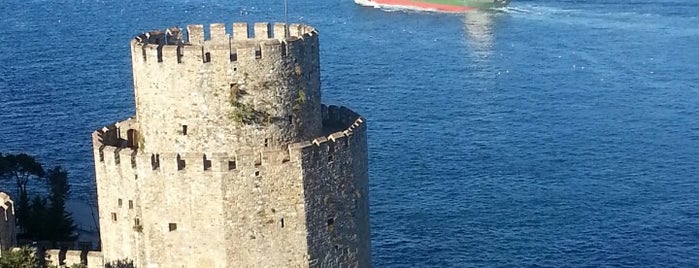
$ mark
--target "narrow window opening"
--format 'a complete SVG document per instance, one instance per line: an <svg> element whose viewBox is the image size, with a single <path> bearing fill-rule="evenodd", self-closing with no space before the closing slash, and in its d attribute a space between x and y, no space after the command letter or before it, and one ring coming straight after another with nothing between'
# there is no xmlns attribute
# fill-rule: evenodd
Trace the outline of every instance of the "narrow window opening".
<svg viewBox="0 0 699 268"><path fill-rule="evenodd" d="M130 162L131 162L131 166L134 170L137 166L136 157L134 153L131 157Z"/></svg>
<svg viewBox="0 0 699 268"><path fill-rule="evenodd" d="M231 54L230 55L230 61L237 61L237 53L233 53ZM234 71L237 71L237 68L234 68Z"/></svg>
<svg viewBox="0 0 699 268"><path fill-rule="evenodd" d="M281 228L284 228L285 226L284 218L281 218L280 222Z"/></svg>
<svg viewBox="0 0 699 268"><path fill-rule="evenodd" d="M177 158L177 166L178 170L183 170L185 168L186 164L185 159L184 161L178 153Z"/></svg>
<svg viewBox="0 0 699 268"><path fill-rule="evenodd" d="M177 224L175 223L169 223L168 226L169 231L171 232L177 230Z"/></svg>
<svg viewBox="0 0 699 268"><path fill-rule="evenodd" d="M139 218L135 218L134 223L135 226L140 226L140 219Z"/></svg>
<svg viewBox="0 0 699 268"><path fill-rule="evenodd" d="M159 154L152 154L151 158L151 162L152 168L153 170L157 170L159 167Z"/></svg>
<svg viewBox="0 0 699 268"><path fill-rule="evenodd" d="M187 133L187 125L182 125L182 135L187 135L188 131Z"/></svg>
<svg viewBox="0 0 699 268"><path fill-rule="evenodd" d="M128 205L129 209L133 209L134 205L133 204L133 200L129 200L128 203Z"/></svg>
<svg viewBox="0 0 699 268"><path fill-rule="evenodd" d="M288 120L289 124L293 124L293 116L289 115L291 116L288 116Z"/></svg>
<svg viewBox="0 0 699 268"><path fill-rule="evenodd" d="M138 136L137 138L136 130L132 129L128 129L130 130L127 130L127 147L134 148L138 147L137 146L137 142Z"/></svg>
<svg viewBox="0 0 699 268"><path fill-rule="evenodd" d="M111 213L112 222L113 221L115 221L116 223L117 219L117 214L115 213Z"/></svg>
<svg viewBox="0 0 699 268"><path fill-rule="evenodd" d="M120 156L119 151L115 151L114 154L114 159L116 164L120 164Z"/></svg>
<svg viewBox="0 0 699 268"><path fill-rule="evenodd" d="M236 161L228 161L228 167L229 171L231 170L235 170L236 168Z"/></svg>
<svg viewBox="0 0 699 268"><path fill-rule="evenodd" d="M281 50L282 56L286 56L287 52L287 46L285 41L281 42Z"/></svg>
<svg viewBox="0 0 699 268"><path fill-rule="evenodd" d="M156 48L157 58L157 62L163 62L163 56L162 49L162 45Z"/></svg>
<svg viewBox="0 0 699 268"><path fill-rule="evenodd" d="M264 141L264 147L268 147L269 143L269 139L266 138Z"/></svg>
<svg viewBox="0 0 699 268"><path fill-rule="evenodd" d="M330 154L328 156L328 162L333 162L334 160L333 156L334 155Z"/></svg>
<svg viewBox="0 0 699 268"><path fill-rule="evenodd" d="M257 59L261 59L262 57L262 51L260 50L256 50L255 53L255 58Z"/></svg>
<svg viewBox="0 0 699 268"><path fill-rule="evenodd" d="M333 218L329 218L326 223L327 223L328 228L329 227L332 227L334 224L334 220L335 222L334 216Z"/></svg>
<svg viewBox="0 0 699 268"><path fill-rule="evenodd" d="M118 206L121 207L122 207L123 202L122 199L118 199Z"/></svg>
<svg viewBox="0 0 699 268"><path fill-rule="evenodd" d="M334 143L329 143L328 146L328 162L332 162L334 160L334 156L335 150Z"/></svg>
<svg viewBox="0 0 699 268"><path fill-rule="evenodd" d="M259 176L260 175L260 171L255 171L254 175L255 173L255 176Z"/></svg>
<svg viewBox="0 0 699 268"><path fill-rule="evenodd" d="M103 150L99 150L99 160L100 162L104 162L104 154Z"/></svg>
<svg viewBox="0 0 699 268"><path fill-rule="evenodd" d="M206 52L205 54L204 52L204 57L203 61L204 63L208 63L211 62L211 56L210 52Z"/></svg>
<svg viewBox="0 0 699 268"><path fill-rule="evenodd" d="M210 159L209 161L204 153L203 158L203 167L204 171L210 170L211 168L212 163Z"/></svg>
<svg viewBox="0 0 699 268"><path fill-rule="evenodd" d="M183 58L182 48L183 47L179 46L177 48L177 63L182 63L182 56Z"/></svg>

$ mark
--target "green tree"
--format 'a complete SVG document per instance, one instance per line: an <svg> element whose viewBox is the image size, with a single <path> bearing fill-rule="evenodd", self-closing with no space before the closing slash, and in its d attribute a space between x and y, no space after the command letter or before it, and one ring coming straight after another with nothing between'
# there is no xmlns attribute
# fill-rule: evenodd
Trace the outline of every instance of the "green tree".
<svg viewBox="0 0 699 268"><path fill-rule="evenodd" d="M47 240L55 243L59 241L71 241L76 239L75 232L76 228L71 214L65 210L65 204L70 192L70 187L67 171L60 167L56 167L45 172L41 164L33 157L26 154L0 154L0 179L15 181L19 198L16 209L17 223L23 232L24 237L37 240ZM30 200L27 188L30 179L45 179L46 185L49 191L48 197L43 197L36 195Z"/></svg>
<svg viewBox="0 0 699 268"><path fill-rule="evenodd" d="M65 203L70 191L70 185L68 181L68 173L60 167L55 167L47 172L47 181L49 186L50 192L49 200L50 204L48 208L46 222L51 223L47 227L49 234L48 240L55 242L60 241L74 240L76 239L75 235L76 227L70 213L65 210Z"/></svg>
<svg viewBox="0 0 699 268"><path fill-rule="evenodd" d="M22 229L26 228L28 218L29 198L27 191L27 186L30 179L39 179L43 178L45 173L41 164L33 157L23 153L18 154L10 154L4 155L0 154L0 179L5 180L13 180L15 181L19 198L17 205L16 219L18 224Z"/></svg>
<svg viewBox="0 0 699 268"><path fill-rule="evenodd" d="M37 195L32 199L31 204L28 208L27 215L27 219L24 230L25 232L26 238L37 240L44 240L48 235L49 230L47 227L53 224L47 221L47 216L48 212L47 203L46 199L41 197Z"/></svg>
<svg viewBox="0 0 699 268"><path fill-rule="evenodd" d="M35 268L40 267L40 261L33 250L28 247L23 247L16 251L3 251L0 260L0 268Z"/></svg>

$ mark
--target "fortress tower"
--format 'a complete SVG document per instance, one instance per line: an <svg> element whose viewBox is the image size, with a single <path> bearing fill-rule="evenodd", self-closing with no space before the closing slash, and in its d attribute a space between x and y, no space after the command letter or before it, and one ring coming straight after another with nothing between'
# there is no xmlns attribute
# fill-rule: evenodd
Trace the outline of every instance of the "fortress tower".
<svg viewBox="0 0 699 268"><path fill-rule="evenodd" d="M16 235L15 216L14 207L14 203L11 199L10 196L3 192L0 192L0 250L8 250L12 247L17 246Z"/></svg>
<svg viewBox="0 0 699 268"><path fill-rule="evenodd" d="M131 43L136 112L134 117L103 128L93 133L102 250L106 261L129 258L139 267L371 267L368 189L366 127L360 116L347 108L321 105L318 33L312 26L256 23L251 31L246 23L234 23L230 29L225 24L212 24L207 30L201 25L188 25L186 35L179 27L138 35Z"/></svg>

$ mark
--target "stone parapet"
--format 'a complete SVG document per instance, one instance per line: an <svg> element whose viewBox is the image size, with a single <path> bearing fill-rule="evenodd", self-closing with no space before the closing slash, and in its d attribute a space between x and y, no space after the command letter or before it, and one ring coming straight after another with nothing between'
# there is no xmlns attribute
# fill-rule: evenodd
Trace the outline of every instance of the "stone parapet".
<svg viewBox="0 0 699 268"><path fill-rule="evenodd" d="M144 170L155 172L169 172L173 171L184 172L191 170L196 171L223 172L236 171L232 166L232 162L236 165L245 165L237 159L243 156L247 159L257 159L254 164L276 165L290 160L291 156L306 148L335 146L335 144L345 147L349 146L349 137L358 129L364 129L364 120L360 115L345 107L322 105L322 111L323 125L326 133L322 136L309 140L290 144L284 148L265 148L257 150L237 150L227 153L183 152L154 152L147 154L138 152L138 142L129 140L126 133L135 130L137 134L139 129L133 129L136 125L132 118L102 128L93 132L93 145L96 150L96 162L102 162L107 165L118 166L122 169L137 169L140 164L145 166ZM129 144L134 144L131 148Z"/></svg>
<svg viewBox="0 0 699 268"><path fill-rule="evenodd" d="M69 267L76 264L86 264L87 268L104 268L104 259L102 253L98 251L76 250L48 249L42 252L37 250L40 259L44 259L48 264L57 266L58 267Z"/></svg>

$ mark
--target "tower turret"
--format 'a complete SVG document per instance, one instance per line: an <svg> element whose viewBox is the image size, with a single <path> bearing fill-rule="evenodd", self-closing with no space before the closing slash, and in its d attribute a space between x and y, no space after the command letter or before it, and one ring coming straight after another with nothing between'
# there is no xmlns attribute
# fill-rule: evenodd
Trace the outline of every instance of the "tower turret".
<svg viewBox="0 0 699 268"><path fill-rule="evenodd" d="M322 127L321 116L319 60L317 32L312 27L294 24L287 28L285 24L255 23L251 33L246 23L234 23L230 32L224 24L212 24L206 34L202 25L188 25L186 36L180 28L173 28L163 31L153 31L139 35L131 43L137 119L142 126L138 143L143 151L230 151L243 148L278 147L320 136Z"/></svg>

